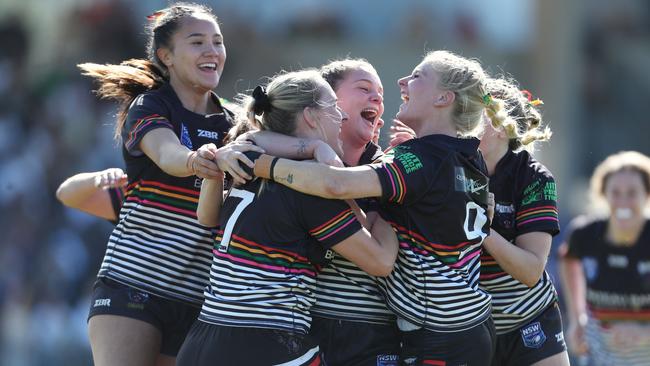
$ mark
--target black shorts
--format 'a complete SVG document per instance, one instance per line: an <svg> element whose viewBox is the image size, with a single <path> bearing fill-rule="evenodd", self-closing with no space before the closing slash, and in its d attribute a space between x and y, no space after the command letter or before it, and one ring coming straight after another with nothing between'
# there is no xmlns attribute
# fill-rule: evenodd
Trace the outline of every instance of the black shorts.
<svg viewBox="0 0 650 366"><path fill-rule="evenodd" d="M316 366L321 365L320 349L310 336L279 330L258 328L230 327L216 325L196 320L179 352L176 362L176 366L228 366L232 365L243 366L279 365L290 366Z"/></svg>
<svg viewBox="0 0 650 366"><path fill-rule="evenodd" d="M403 346L401 357L402 365L408 366L417 365L449 366L454 365L488 366L494 353L495 340L496 336L493 322L491 317L482 323L470 329L456 332L435 332L422 329L402 332Z"/></svg>
<svg viewBox="0 0 650 366"><path fill-rule="evenodd" d="M331 319L312 316L310 335L319 343L323 356L323 360L327 366L398 366L401 340L399 330L396 324L390 325L382 325Z"/></svg>
<svg viewBox="0 0 650 366"><path fill-rule="evenodd" d="M560 310L557 303L553 303L546 310L523 326L518 329L502 335L497 335L497 346L492 365L497 366L520 365L529 365L565 351L567 350L562 329L562 324Z"/></svg>
<svg viewBox="0 0 650 366"><path fill-rule="evenodd" d="M160 297L128 286L105 277L99 277L94 286L91 301L88 319L96 315L116 315L140 320L148 323L159 329L162 335L162 341L160 353L169 356L176 356L192 324L198 317L200 308L184 303Z"/></svg>

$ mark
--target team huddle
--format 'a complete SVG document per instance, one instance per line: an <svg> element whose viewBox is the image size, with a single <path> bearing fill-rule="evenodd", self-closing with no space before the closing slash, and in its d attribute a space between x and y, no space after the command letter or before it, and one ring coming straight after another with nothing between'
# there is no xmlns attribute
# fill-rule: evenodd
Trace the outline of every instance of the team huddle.
<svg viewBox="0 0 650 366"><path fill-rule="evenodd" d="M556 186L552 174L530 154L534 142L548 140L551 134L537 109L540 103L508 77L487 75L480 63L446 51L429 52L410 74L398 80L403 102L391 126L391 140L388 148L377 145L383 121L383 85L373 65L362 59L337 60L314 69L280 73L236 102L223 101L215 93L226 59L224 40L214 14L204 6L178 3L149 16L148 60L128 60L119 65L81 64L82 71L99 82L98 95L121 101L115 136L120 140L127 174L116 168L86 177L101 190L80 208L115 222L93 292L88 327L95 365L569 365L556 291L545 269L553 236L559 232Z"/></svg>

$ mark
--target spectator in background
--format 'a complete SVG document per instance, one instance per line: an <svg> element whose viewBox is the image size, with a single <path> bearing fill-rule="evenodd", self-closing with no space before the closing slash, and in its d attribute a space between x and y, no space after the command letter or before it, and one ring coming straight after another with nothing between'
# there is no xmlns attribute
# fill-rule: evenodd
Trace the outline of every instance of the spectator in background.
<svg viewBox="0 0 650 366"><path fill-rule="evenodd" d="M567 301L569 325L567 333L568 343L572 352L577 355L588 355L590 365L650 365L650 227L647 212L650 201L650 158L637 152L629 151L611 155L596 167L591 179L591 194L594 202L605 201L610 213L604 217L581 217L574 219L571 225L572 231L560 248L562 282Z"/></svg>

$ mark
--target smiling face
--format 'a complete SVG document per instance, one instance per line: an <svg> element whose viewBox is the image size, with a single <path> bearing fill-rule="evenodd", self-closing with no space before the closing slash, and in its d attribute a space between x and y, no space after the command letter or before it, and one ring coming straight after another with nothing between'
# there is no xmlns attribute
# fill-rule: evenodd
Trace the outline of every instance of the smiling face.
<svg viewBox="0 0 650 366"><path fill-rule="evenodd" d="M373 138L373 134L384 111L383 96L383 87L377 74L374 70L359 67L346 72L345 76L337 85L336 95L338 98L338 106L349 116L341 128L341 138L346 144L357 145L365 145Z"/></svg>
<svg viewBox="0 0 650 366"><path fill-rule="evenodd" d="M323 83L321 97L317 103L319 107L313 108L317 118L319 134L322 140L332 147L339 156L343 155L341 136L341 128L343 120L349 118L347 113L340 108L337 104L337 97L331 87L327 83Z"/></svg>
<svg viewBox="0 0 650 366"><path fill-rule="evenodd" d="M171 78L190 88L201 92L205 92L216 88L221 77L226 59L226 51L220 29L216 21L207 15L195 14L182 20L178 29L172 37L170 49L162 48L158 50L159 56L168 68Z"/></svg>
<svg viewBox="0 0 650 366"><path fill-rule="evenodd" d="M411 74L398 80L401 95L403 102L400 106L396 118L417 132L424 121L429 118L434 114L435 107L434 103L446 92L439 87L439 77L433 68L427 63L423 61L415 68Z"/></svg>
<svg viewBox="0 0 650 366"><path fill-rule="evenodd" d="M632 219L637 218L643 215L643 210L648 201L650 192L647 192L642 179L641 174L637 171L626 169L614 173L606 179L605 184L604 194L613 216L617 222L624 223Z"/></svg>

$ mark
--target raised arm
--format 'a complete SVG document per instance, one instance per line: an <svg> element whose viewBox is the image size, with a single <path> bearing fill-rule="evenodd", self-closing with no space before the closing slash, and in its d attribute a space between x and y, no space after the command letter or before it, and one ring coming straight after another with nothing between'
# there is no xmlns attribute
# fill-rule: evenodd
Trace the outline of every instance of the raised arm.
<svg viewBox="0 0 650 366"><path fill-rule="evenodd" d="M127 176L120 168L110 168L105 170L96 172L80 173L66 179L58 188L56 192L56 197L62 204L105 219L113 221L117 220L114 208L110 196L109 189L114 188L122 189L127 183Z"/></svg>
<svg viewBox="0 0 650 366"><path fill-rule="evenodd" d="M197 218L200 224L207 227L216 227L219 223L219 215L223 200L223 174L219 177L208 179L203 179L197 207Z"/></svg>
<svg viewBox="0 0 650 366"><path fill-rule="evenodd" d="M166 173L173 176L184 177L195 175L202 178L212 178L217 177L220 171L216 163L198 155L195 151L190 150L181 144L178 138L171 129L165 128L158 128L149 131L143 136L140 145L140 149L159 167Z"/></svg>
<svg viewBox="0 0 650 366"><path fill-rule="evenodd" d="M284 158L301 160L310 159L314 159L319 162L329 165L341 167L344 166L342 162L336 153L328 144L321 140L295 137L268 131L255 130L246 133L237 138L238 141L245 140L251 141L261 147L271 155Z"/></svg>
<svg viewBox="0 0 650 366"><path fill-rule="evenodd" d="M320 163L304 162L278 158L267 155L261 155L255 162L254 172L256 176L271 180L271 172L273 176L273 180L288 187L301 192L325 198L336 199L352 199L370 197L380 197L382 193L382 187L377 174L370 166L363 166L344 168L333 167Z"/></svg>

